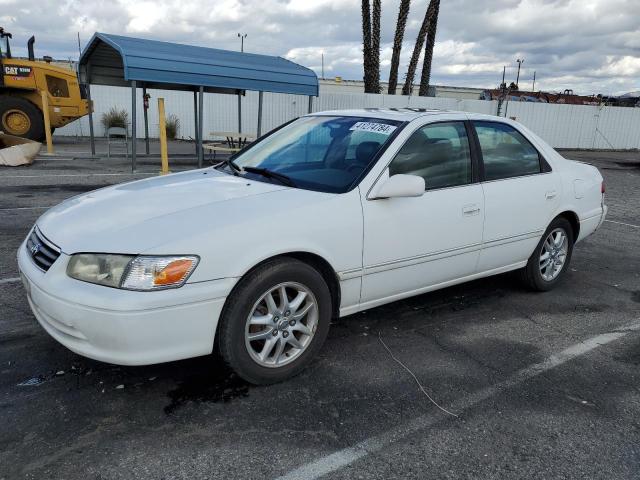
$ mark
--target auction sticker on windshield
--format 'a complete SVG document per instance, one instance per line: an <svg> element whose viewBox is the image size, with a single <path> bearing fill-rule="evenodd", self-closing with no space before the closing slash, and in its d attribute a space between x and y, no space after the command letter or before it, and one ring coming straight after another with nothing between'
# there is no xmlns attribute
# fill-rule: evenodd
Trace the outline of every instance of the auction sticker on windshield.
<svg viewBox="0 0 640 480"><path fill-rule="evenodd" d="M374 132L386 135L390 135L397 127L392 125L385 124L372 122L356 122L349 130L356 131L363 131Z"/></svg>

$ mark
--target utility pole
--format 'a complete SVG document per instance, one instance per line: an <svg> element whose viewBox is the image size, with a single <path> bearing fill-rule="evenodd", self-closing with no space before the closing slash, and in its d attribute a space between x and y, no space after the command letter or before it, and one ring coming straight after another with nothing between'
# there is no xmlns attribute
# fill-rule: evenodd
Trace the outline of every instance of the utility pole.
<svg viewBox="0 0 640 480"><path fill-rule="evenodd" d="M506 66L503 66L503 70L502 81L500 85L500 95L498 99L497 111L496 115L500 117L502 105L504 101L506 94L506 85L505 80L506 70Z"/></svg>
<svg viewBox="0 0 640 480"><path fill-rule="evenodd" d="M324 54L322 51L321 56L321 77L324 81Z"/></svg>
<svg viewBox="0 0 640 480"><path fill-rule="evenodd" d="M247 34L246 33L242 34L241 33L237 33L238 38L242 39L241 40L241 52L244 52L243 43L244 45L244 40L247 36Z"/></svg>
<svg viewBox="0 0 640 480"><path fill-rule="evenodd" d="M519 89L519 79L520 71L522 63L526 60L522 59L517 59L518 65L517 76L515 84Z"/></svg>
<svg viewBox="0 0 640 480"><path fill-rule="evenodd" d="M534 71L533 76L533 80L532 91L535 92L535 87L536 75L536 71Z"/></svg>

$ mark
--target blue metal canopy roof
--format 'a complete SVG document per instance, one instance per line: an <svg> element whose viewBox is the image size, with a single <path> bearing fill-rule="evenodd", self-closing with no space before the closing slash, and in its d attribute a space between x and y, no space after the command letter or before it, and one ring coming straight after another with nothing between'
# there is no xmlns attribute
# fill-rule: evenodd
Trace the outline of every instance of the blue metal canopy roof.
<svg viewBox="0 0 640 480"><path fill-rule="evenodd" d="M207 92L222 93L234 93L240 90L247 90L318 96L318 78L312 70L280 57L230 51L100 33L95 33L83 51L79 63L81 81L93 84L123 86L129 86L131 81L137 81L139 86L165 89L196 90L202 85Z"/></svg>

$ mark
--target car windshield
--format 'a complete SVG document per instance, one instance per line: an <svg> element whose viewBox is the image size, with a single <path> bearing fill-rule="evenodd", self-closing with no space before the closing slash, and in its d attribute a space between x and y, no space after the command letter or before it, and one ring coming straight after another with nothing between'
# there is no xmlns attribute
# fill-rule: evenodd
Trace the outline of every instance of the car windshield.
<svg viewBox="0 0 640 480"><path fill-rule="evenodd" d="M321 116L310 116L298 119L269 135L245 151L239 153L233 160L238 167L247 168L244 174L257 180L278 182L278 174L295 187L326 192L341 193L347 192L354 182L369 166L376 155L389 140L401 122L383 119L361 117ZM265 175L269 173L274 172L275 176ZM262 169L262 174L254 169Z"/></svg>

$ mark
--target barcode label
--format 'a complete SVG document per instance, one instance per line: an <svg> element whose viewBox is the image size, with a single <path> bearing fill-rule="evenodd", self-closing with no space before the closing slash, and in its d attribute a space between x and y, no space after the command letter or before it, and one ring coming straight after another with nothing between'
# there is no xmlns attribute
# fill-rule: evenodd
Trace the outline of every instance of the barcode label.
<svg viewBox="0 0 640 480"><path fill-rule="evenodd" d="M389 135L398 127L391 125L386 124L371 122L356 122L349 130L356 131L363 131L379 133L385 135Z"/></svg>

